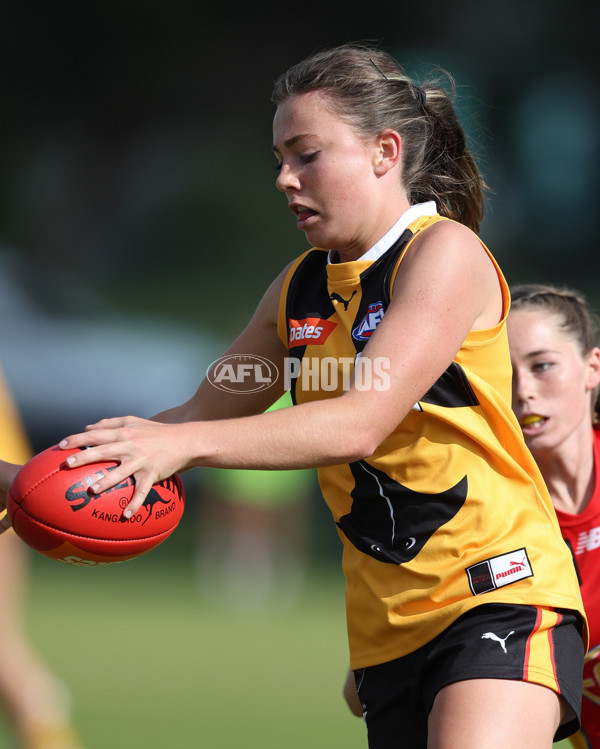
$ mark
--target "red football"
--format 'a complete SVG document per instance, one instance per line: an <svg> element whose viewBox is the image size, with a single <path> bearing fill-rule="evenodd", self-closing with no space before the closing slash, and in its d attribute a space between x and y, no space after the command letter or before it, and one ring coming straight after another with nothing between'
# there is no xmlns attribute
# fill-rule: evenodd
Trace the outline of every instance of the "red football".
<svg viewBox="0 0 600 749"><path fill-rule="evenodd" d="M38 454L25 464L14 478L7 495L8 516L17 535L31 547L45 556L68 564L91 566L104 565L127 560L151 550L168 537L178 525L184 511L184 490L180 476L176 474L154 485L141 508L133 517L126 519L121 514L133 495L134 481L132 477L100 494L91 493L88 488L118 464L114 462L103 462L69 469L65 461L69 455L79 452L79 449L63 450L54 445Z"/></svg>

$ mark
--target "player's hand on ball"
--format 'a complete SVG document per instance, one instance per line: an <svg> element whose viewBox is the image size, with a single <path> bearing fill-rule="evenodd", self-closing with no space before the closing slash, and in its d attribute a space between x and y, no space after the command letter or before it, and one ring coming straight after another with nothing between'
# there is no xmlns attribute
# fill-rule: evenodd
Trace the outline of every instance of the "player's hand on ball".
<svg viewBox="0 0 600 749"><path fill-rule="evenodd" d="M128 518L136 514L144 502L153 485L177 472L188 467L182 457L182 441L179 434L182 424L166 424L131 416L104 419L87 427L85 432L69 436L60 442L60 448L88 448L67 458L67 464L71 467L106 461L114 461L120 464L89 488L94 493L101 493L132 476L135 480L135 491L129 504L124 509L123 515Z"/></svg>
<svg viewBox="0 0 600 749"><path fill-rule="evenodd" d="M44 556L68 564L90 567L102 566L135 558L158 546L175 530L182 516L185 504L184 486L178 474L154 484L139 512L129 518L123 518L123 510L131 501L136 486L132 476L103 493L91 493L88 487L118 467L118 463L111 461L68 467L67 461L71 454L79 454L80 448L66 451L54 445L32 457L18 472L7 491L7 515L16 534L30 546Z"/></svg>

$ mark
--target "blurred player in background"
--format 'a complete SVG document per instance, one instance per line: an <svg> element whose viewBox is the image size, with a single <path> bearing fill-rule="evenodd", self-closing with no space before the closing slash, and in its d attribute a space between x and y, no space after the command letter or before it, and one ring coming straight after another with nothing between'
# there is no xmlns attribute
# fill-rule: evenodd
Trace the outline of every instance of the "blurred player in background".
<svg viewBox="0 0 600 749"><path fill-rule="evenodd" d="M28 575L29 551L11 529L0 540L0 701L10 720L11 726L22 749L80 749L80 743L69 717L67 689L49 669L26 636L25 623L23 619L24 599ZM18 412L3 376L0 373L0 457L8 462L23 463L31 456L31 448Z"/></svg>
<svg viewBox="0 0 600 749"><path fill-rule="evenodd" d="M303 590L307 558L307 536L311 498L318 490L315 471L309 470L288 471L228 470L207 468L202 471L200 484L201 502L199 530L200 536L197 548L197 568L202 594L208 599L243 611L257 611L273 605L279 610L296 604ZM293 405L288 391L269 410L274 410Z"/></svg>
<svg viewBox="0 0 600 749"><path fill-rule="evenodd" d="M582 295L574 290L539 284L512 287L512 306L508 321L509 342L514 373L513 386L513 406L528 445L543 475L556 511L562 534L573 552L580 579L582 595L590 627L590 648L584 664L582 712L582 730L569 740L576 749L600 749L600 411L599 407L600 359L595 321Z"/></svg>

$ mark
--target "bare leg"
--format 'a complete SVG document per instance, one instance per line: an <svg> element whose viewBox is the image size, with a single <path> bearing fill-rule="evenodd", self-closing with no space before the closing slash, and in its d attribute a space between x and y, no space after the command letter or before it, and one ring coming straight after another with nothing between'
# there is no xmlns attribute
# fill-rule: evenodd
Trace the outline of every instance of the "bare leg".
<svg viewBox="0 0 600 749"><path fill-rule="evenodd" d="M200 521L197 562L201 589L208 598L241 610L260 611L272 606L280 610L294 607L303 592L306 558L306 530L308 515L308 497L282 507L262 507L249 503L237 503L213 491L205 491L202 497L203 506Z"/></svg>
<svg viewBox="0 0 600 749"><path fill-rule="evenodd" d="M28 550L10 530L0 540L0 633L0 699L11 718L22 747L26 749L77 749L79 744L71 727L64 695L61 686L27 639L22 619L23 595L26 585L28 566Z"/></svg>
<svg viewBox="0 0 600 749"><path fill-rule="evenodd" d="M548 688L527 682L495 679L472 679L449 685L438 693L429 717L428 726L428 749L506 749L510 747L521 747L529 749L551 749L554 734L561 720L561 711L568 708L560 697Z"/></svg>

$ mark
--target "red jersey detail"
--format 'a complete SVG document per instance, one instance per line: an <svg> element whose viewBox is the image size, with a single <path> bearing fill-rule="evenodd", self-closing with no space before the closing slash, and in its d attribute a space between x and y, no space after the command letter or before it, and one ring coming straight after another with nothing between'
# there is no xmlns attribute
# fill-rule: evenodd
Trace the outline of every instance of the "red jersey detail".
<svg viewBox="0 0 600 749"><path fill-rule="evenodd" d="M319 345L323 345L333 330L337 327L337 323L315 317L298 320L292 319L289 320L289 348L296 346Z"/></svg>
<svg viewBox="0 0 600 749"><path fill-rule="evenodd" d="M581 592L588 620L590 635L590 648L585 660L583 678L582 723L583 730L591 749L600 749L600 597L597 593L600 589L600 430L594 429L594 440L595 488L589 503L580 514L575 515L557 510L557 516L563 537L571 546L581 581Z"/></svg>

